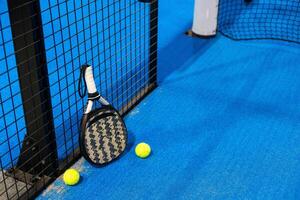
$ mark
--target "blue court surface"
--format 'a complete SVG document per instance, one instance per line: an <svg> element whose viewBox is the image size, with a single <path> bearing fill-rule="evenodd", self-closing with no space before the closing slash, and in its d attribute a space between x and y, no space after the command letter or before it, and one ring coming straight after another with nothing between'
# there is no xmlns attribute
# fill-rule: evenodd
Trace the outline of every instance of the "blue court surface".
<svg viewBox="0 0 300 200"><path fill-rule="evenodd" d="M129 132L129 143L127 152L118 160L103 168L94 168L82 158L73 166L81 172L81 182L75 186L65 186L61 177L45 190L37 199L63 199L67 200L82 199L101 199L105 200L136 199L233 199L300 199L300 56L300 45L283 41L267 40L234 41L220 34L213 39L203 39L187 37L184 32L192 26L193 0L175 0L173 1L159 1L159 44L158 57L159 87L126 116L126 121ZM153 151L148 159L138 159L134 153L135 145L143 141L149 143Z"/></svg>

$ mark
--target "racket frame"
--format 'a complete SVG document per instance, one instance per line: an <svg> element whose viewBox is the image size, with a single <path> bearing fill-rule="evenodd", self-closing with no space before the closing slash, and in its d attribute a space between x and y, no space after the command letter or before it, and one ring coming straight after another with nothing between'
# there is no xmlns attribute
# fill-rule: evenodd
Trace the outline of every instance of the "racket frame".
<svg viewBox="0 0 300 200"><path fill-rule="evenodd" d="M103 114L95 117L98 118L102 118L100 117L104 115L107 116L112 116L116 114L118 115L120 119L122 119L122 117L118 111L111 106L109 104L108 106L104 106L100 108L95 109L88 113L84 113L81 122L81 128L79 136L79 139L80 149L83 156L91 165L99 167L103 167L117 159L113 159L110 161L102 164L93 162L86 151L85 142L85 137L86 131L88 127L87 124L90 118L91 118L96 115L95 114L99 112L103 112ZM125 146L127 146L128 138L128 136L129 135L125 134ZM124 127L127 133L127 129L126 125L123 120L121 120ZM107 113L105 112L110 111L110 113ZM119 157L118 155L118 159L121 155L121 153Z"/></svg>

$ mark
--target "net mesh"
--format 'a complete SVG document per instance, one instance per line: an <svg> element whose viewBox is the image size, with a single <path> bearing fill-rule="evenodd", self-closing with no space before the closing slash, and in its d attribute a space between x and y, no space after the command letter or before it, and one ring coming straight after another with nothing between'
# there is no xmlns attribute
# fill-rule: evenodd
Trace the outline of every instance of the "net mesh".
<svg viewBox="0 0 300 200"><path fill-rule="evenodd" d="M274 39L290 41L300 43L300 0L253 0L248 2L243 0L220 0L219 4L218 25L218 31L233 39Z"/></svg>
<svg viewBox="0 0 300 200"><path fill-rule="evenodd" d="M135 0L31 0L2 0L0 7L0 143L0 199L16 199L21 198L28 199L34 196L52 180L78 159L80 155L78 139L82 114L86 99L81 99L77 92L80 69L81 65L88 64L93 66L95 81L99 92L123 115L131 109L156 86L157 38L157 0L146 2Z"/></svg>

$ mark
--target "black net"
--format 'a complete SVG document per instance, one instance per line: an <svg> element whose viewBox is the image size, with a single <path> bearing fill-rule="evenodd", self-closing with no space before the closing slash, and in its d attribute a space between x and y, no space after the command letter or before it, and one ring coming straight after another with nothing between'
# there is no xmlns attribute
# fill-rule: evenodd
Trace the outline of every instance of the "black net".
<svg viewBox="0 0 300 200"><path fill-rule="evenodd" d="M290 41L300 43L300 0L252 0L248 1L242 0L220 0L219 5L218 26L218 30L225 35L234 39L276 39Z"/></svg>
<svg viewBox="0 0 300 200"><path fill-rule="evenodd" d="M131 109L156 86L157 42L157 1L145 2L134 0L42 0L10 0L1 2L0 11L0 74L1 83L0 93L0 199L17 199L22 197L29 198L35 195L80 156L78 140L79 126L86 99L81 99L77 92L80 69L81 64L89 64L93 66L95 80L99 91L107 99L124 115Z"/></svg>

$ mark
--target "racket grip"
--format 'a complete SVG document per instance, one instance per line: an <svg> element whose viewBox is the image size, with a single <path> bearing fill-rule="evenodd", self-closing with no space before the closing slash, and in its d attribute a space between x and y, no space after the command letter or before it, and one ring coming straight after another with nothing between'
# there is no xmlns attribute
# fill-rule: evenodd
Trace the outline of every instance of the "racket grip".
<svg viewBox="0 0 300 200"><path fill-rule="evenodd" d="M89 65L89 67L88 65L85 71L85 79L87 87L88 93L91 94L95 94L97 93L99 95L97 91L94 79L92 66Z"/></svg>

